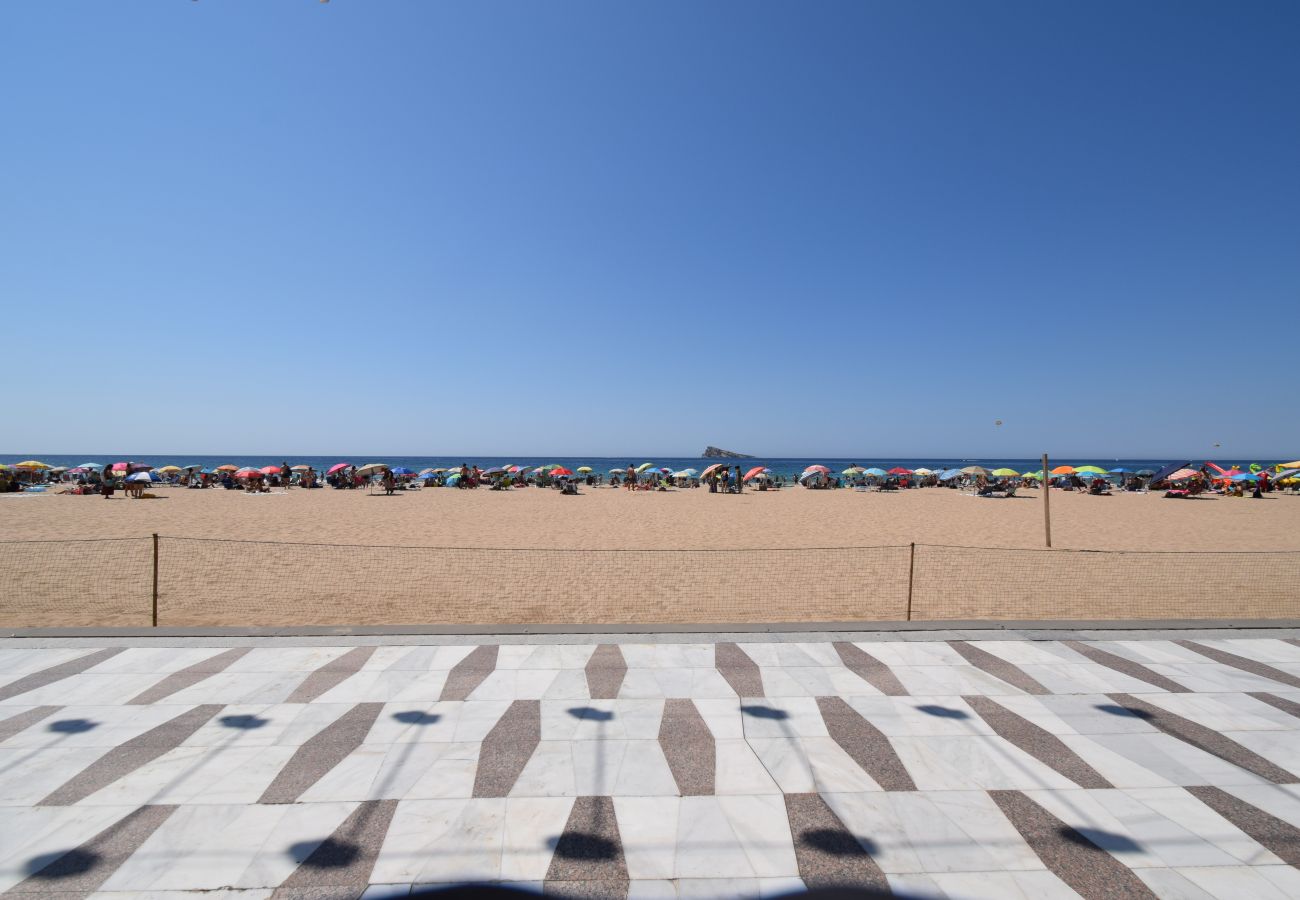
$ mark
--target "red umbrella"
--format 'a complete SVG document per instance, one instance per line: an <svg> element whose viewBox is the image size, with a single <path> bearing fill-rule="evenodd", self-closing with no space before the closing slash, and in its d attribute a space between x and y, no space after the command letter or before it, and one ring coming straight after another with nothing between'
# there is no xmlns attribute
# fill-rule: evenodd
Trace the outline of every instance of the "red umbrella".
<svg viewBox="0 0 1300 900"><path fill-rule="evenodd" d="M260 473L267 475L275 475L280 473L280 467L272 465L268 465L260 469Z"/></svg>
<svg viewBox="0 0 1300 900"><path fill-rule="evenodd" d="M263 474L260 470L252 469L250 470L242 470L235 473L235 478L262 478Z"/></svg>
<svg viewBox="0 0 1300 900"><path fill-rule="evenodd" d="M327 470L327 474L333 474L352 465L346 462L342 462L333 466Z"/></svg>
<svg viewBox="0 0 1300 900"><path fill-rule="evenodd" d="M889 475L908 475L913 474L911 470L901 467L896 467L887 471Z"/></svg>
<svg viewBox="0 0 1300 900"><path fill-rule="evenodd" d="M748 471L744 476L743 480L747 481L752 479L756 476L764 473L767 471L765 467L759 466Z"/></svg>
<svg viewBox="0 0 1300 900"><path fill-rule="evenodd" d="M566 468L561 467L551 470L549 474L554 477L563 476L569 476L574 475L572 471Z"/></svg>

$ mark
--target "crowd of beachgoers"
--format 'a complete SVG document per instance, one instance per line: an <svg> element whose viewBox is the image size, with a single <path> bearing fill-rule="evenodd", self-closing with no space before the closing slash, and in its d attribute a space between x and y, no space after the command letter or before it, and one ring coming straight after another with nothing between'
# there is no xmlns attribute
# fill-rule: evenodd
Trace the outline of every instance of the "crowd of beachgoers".
<svg viewBox="0 0 1300 900"><path fill-rule="evenodd" d="M43 491L111 497L120 492L137 498L156 486L264 492L293 488L310 489L368 490L386 493L434 488L507 490L530 487L551 488L565 494L577 494L580 486L618 488L630 491L706 490L711 493L767 492L798 486L813 490L843 489L889 491L942 487L965 490L984 496L1012 497L1020 490L1049 486L1094 495L1159 490L1169 497L1191 497L1208 493L1259 497L1278 490L1300 491L1300 460L1265 468L1254 464L1243 468L1215 464L1171 463L1157 470L1061 465L1044 472L970 466L940 470L850 466L836 473L824 465L810 465L797 476L774 473L767 467L714 463L705 467L674 470L648 462L596 472L589 465L570 470L557 463L533 467L514 465L483 468L465 462L458 467L432 467L418 471L379 462L358 465L342 461L321 472L309 465L284 463L259 468L229 464L212 467L166 465L157 467L129 461L109 463L88 462L73 467L51 466L36 459L0 466L0 492Z"/></svg>

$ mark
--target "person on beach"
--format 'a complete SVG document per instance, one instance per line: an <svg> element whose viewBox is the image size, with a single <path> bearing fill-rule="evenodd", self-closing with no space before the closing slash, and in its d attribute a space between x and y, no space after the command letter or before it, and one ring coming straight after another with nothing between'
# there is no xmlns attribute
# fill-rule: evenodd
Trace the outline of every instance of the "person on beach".
<svg viewBox="0 0 1300 900"><path fill-rule="evenodd" d="M111 464L104 467L101 478L102 482L102 492L105 499L109 499L112 495L114 491L114 484L112 472Z"/></svg>
<svg viewBox="0 0 1300 900"><path fill-rule="evenodd" d="M459 470L459 480L457 483L457 487L461 489L465 489L469 487L469 469L467 463L463 463Z"/></svg>
<svg viewBox="0 0 1300 900"><path fill-rule="evenodd" d="M637 482L637 478L635 469L631 463L629 463L626 470L624 485L625 489L634 490Z"/></svg>

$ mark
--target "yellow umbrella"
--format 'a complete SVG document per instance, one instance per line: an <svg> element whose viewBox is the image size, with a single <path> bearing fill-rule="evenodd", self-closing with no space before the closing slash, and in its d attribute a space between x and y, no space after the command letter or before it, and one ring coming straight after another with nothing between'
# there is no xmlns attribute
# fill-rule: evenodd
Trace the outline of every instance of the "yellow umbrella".
<svg viewBox="0 0 1300 900"><path fill-rule="evenodd" d="M1279 464L1278 468L1279 470L1295 468L1300 468L1300 460L1296 460L1291 462Z"/></svg>
<svg viewBox="0 0 1300 900"><path fill-rule="evenodd" d="M592 470L592 468L588 466L581 466L575 471L582 473L590 473Z"/></svg>
<svg viewBox="0 0 1300 900"><path fill-rule="evenodd" d="M49 465L43 462L34 460L27 460L15 464L15 468L40 469L47 469L51 468Z"/></svg>
<svg viewBox="0 0 1300 900"><path fill-rule="evenodd" d="M992 471L991 475L1002 477L1008 477L1017 476L1020 474L1011 468L1000 468Z"/></svg>
<svg viewBox="0 0 1300 900"><path fill-rule="evenodd" d="M183 471L178 466L172 465L167 465L154 470L155 472L166 473Z"/></svg>

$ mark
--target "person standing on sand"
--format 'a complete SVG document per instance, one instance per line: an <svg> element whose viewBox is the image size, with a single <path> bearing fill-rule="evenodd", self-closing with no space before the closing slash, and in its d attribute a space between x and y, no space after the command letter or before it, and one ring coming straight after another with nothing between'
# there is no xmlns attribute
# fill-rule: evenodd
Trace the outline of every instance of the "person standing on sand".
<svg viewBox="0 0 1300 900"><path fill-rule="evenodd" d="M104 467L101 478L102 482L102 492L105 499L109 499L112 495L114 491L114 486L111 463Z"/></svg>
<svg viewBox="0 0 1300 900"><path fill-rule="evenodd" d="M282 484L286 489L290 486L291 480L291 471L287 461L282 461L280 469L280 479Z"/></svg>
<svg viewBox="0 0 1300 900"><path fill-rule="evenodd" d="M626 474L624 484L625 489L634 490L636 485L637 477L635 469L631 463L629 463L626 470Z"/></svg>

